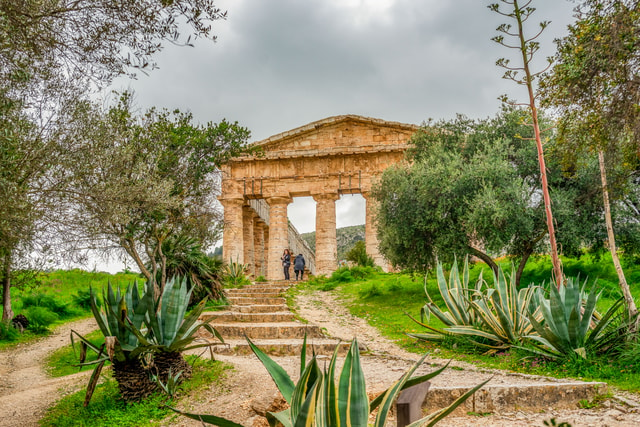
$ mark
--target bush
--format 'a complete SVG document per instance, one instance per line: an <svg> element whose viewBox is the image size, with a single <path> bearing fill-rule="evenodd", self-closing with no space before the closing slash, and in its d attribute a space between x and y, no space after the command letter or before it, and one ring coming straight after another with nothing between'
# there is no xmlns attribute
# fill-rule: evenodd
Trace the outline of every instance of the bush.
<svg viewBox="0 0 640 427"><path fill-rule="evenodd" d="M347 252L345 256L347 260L355 263L359 266L366 267L374 267L374 262L373 258L366 253L366 245L364 241L361 240L356 242L352 248Z"/></svg>
<svg viewBox="0 0 640 427"><path fill-rule="evenodd" d="M36 293L34 294L26 295L22 297L23 308L27 309L33 307L42 307L62 318L71 317L77 313L65 303L58 300L49 294L41 293Z"/></svg>
<svg viewBox="0 0 640 427"><path fill-rule="evenodd" d="M73 306L79 307L88 312L91 308L91 294L89 289L80 289L77 293L72 295ZM98 299L98 308L101 304Z"/></svg>
<svg viewBox="0 0 640 427"><path fill-rule="evenodd" d="M0 341L8 341L6 342L14 341L18 338L19 334L18 330L12 326L10 322L6 322L0 321Z"/></svg>
<svg viewBox="0 0 640 427"><path fill-rule="evenodd" d="M26 311L26 316L29 321L29 329L36 333L41 333L45 332L49 330L49 326L58 320L58 315L45 307L39 306L30 306Z"/></svg>
<svg viewBox="0 0 640 427"><path fill-rule="evenodd" d="M349 268L347 267L342 267L337 270L333 272L329 280L329 281L333 282L342 283L348 283L353 281L354 279Z"/></svg>

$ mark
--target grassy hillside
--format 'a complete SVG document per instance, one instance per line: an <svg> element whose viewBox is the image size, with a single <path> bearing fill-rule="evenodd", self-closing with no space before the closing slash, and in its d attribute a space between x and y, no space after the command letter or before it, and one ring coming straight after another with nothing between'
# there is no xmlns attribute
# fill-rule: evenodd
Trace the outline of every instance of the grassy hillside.
<svg viewBox="0 0 640 427"><path fill-rule="evenodd" d="M337 254L338 260L344 259L345 253L351 249L356 242L365 238L365 225L358 225L354 226L345 227L336 229L337 245ZM316 236L314 232L300 234L301 236L309 245L314 251L315 249Z"/></svg>

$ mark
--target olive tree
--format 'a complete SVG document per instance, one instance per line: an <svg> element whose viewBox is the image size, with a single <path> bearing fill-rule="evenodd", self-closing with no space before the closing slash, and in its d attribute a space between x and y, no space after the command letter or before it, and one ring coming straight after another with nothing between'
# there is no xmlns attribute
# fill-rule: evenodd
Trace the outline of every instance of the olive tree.
<svg viewBox="0 0 640 427"><path fill-rule="evenodd" d="M528 257L542 250L548 237L544 213L544 202L539 185L539 172L536 147L521 140L532 135L533 130L525 124L529 114L523 110L508 108L492 119L471 120L461 116L451 121L443 121L425 126L411 138L406 163L387 169L373 192L378 204L377 222L381 252L395 265L422 271L434 265L435 260L452 261L455 256L473 255L485 262L496 272L495 257L507 254L519 260L516 279L518 283ZM555 196L557 228L563 231L563 249L566 254L578 254L585 244L590 245L602 239L602 232L598 222L600 205L594 202L592 194L596 180L593 168L567 178L557 161L549 161L548 168L550 191ZM551 143L554 135L548 134Z"/></svg>
<svg viewBox="0 0 640 427"><path fill-rule="evenodd" d="M244 151L250 132L236 123L223 122L200 125L193 123L192 114L151 108L142 114L135 113L130 94L124 92L115 105L105 112L88 103L84 112L85 126L78 131L77 146L69 148L73 155L72 175L69 192L71 199L69 227L79 230L79 236L86 236L92 247L105 250L120 248L132 259L146 278L153 282L159 277L158 290L162 289L166 279L167 259L162 246L171 236L192 236L205 248L219 237L221 218L215 198L220 186L219 168L227 159Z"/></svg>

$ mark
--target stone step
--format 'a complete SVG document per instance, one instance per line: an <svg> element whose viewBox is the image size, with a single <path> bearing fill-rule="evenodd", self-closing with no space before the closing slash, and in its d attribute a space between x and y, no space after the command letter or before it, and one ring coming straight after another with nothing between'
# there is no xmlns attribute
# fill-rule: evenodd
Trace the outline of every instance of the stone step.
<svg viewBox="0 0 640 427"><path fill-rule="evenodd" d="M250 313L268 313L277 312L288 311L288 307L285 305L238 305L233 307L233 312Z"/></svg>
<svg viewBox="0 0 640 427"><path fill-rule="evenodd" d="M295 320L294 314L288 311L257 313L245 313L233 311L229 312L204 312L199 318L200 321L205 321L211 319L215 323L246 322L266 323L281 322L291 322Z"/></svg>
<svg viewBox="0 0 640 427"><path fill-rule="evenodd" d="M248 288L238 289L230 289L226 290L227 296L243 296L246 294L262 294L271 296L272 295L279 295L285 292L285 289L274 288L270 289L249 287Z"/></svg>
<svg viewBox="0 0 640 427"><path fill-rule="evenodd" d="M264 323L259 324L255 323L219 323L213 322L209 324L214 327L221 335L224 339L243 338L247 336L252 339L282 339L297 338L302 339L306 333L309 338L318 338L323 337L321 330L318 326L312 325L305 325L300 323L294 322ZM209 335L205 331L203 337Z"/></svg>
<svg viewBox="0 0 640 427"><path fill-rule="evenodd" d="M248 291L244 293L237 293L227 294L227 299L234 298L255 298L259 299L268 298L278 298L282 297L282 293L271 293L253 292L249 293Z"/></svg>
<svg viewBox="0 0 640 427"><path fill-rule="evenodd" d="M252 342L264 352L272 356L300 356L303 342L303 339L252 339ZM330 339L316 338L313 339L307 338L307 359L313 354L320 355L331 356L338 345L339 347L338 353L343 356L349 351L350 342L342 342ZM214 353L234 355L251 355L253 352L246 340L230 339L223 344L212 347Z"/></svg>
<svg viewBox="0 0 640 427"><path fill-rule="evenodd" d="M229 302L233 305L281 305L286 303L285 298L279 297L264 297L260 298L242 297L228 297Z"/></svg>
<svg viewBox="0 0 640 427"><path fill-rule="evenodd" d="M607 393L607 384L599 382L566 382L535 384L510 384L492 385L490 382L476 392L453 412L452 416L466 416L469 412L478 413L499 413L521 411L537 412L551 408L556 409L575 409L580 400L592 401L595 396ZM435 386L430 388L422 406L424 410L431 412L449 405L472 387L462 386L453 386L441 387Z"/></svg>

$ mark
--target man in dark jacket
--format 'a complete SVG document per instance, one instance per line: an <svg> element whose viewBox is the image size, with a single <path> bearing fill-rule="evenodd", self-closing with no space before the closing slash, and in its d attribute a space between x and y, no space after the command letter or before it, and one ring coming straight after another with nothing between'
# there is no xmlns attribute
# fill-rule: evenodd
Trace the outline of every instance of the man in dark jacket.
<svg viewBox="0 0 640 427"><path fill-rule="evenodd" d="M303 280L303 275L306 262L302 254L300 254L295 258L294 265L294 271L296 276L296 280L298 280L298 276L299 274L300 280Z"/></svg>

